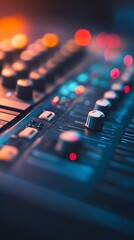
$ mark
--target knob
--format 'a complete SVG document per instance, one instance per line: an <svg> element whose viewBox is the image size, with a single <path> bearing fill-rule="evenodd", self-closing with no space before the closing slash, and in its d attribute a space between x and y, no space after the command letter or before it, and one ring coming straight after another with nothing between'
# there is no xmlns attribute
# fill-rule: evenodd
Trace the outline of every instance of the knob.
<svg viewBox="0 0 134 240"><path fill-rule="evenodd" d="M1 73L2 77L2 82L3 86L10 89L14 89L16 86L17 79L17 75L15 71L10 67L7 67L3 68L3 69Z"/></svg>
<svg viewBox="0 0 134 240"><path fill-rule="evenodd" d="M115 107L115 105L117 102L119 98L118 94L114 91L110 90L110 91L105 92L103 96L103 97L111 102L113 108L114 105Z"/></svg>
<svg viewBox="0 0 134 240"><path fill-rule="evenodd" d="M19 79L17 82L17 86L16 91L17 97L18 97L24 100L28 101L32 100L33 90L33 84L32 80L28 79Z"/></svg>
<svg viewBox="0 0 134 240"><path fill-rule="evenodd" d="M62 132L59 136L58 141L56 145L56 151L65 156L70 156L71 153L78 153L80 145L81 145L81 136L79 132L72 130L64 132Z"/></svg>
<svg viewBox="0 0 134 240"><path fill-rule="evenodd" d="M27 78L28 76L28 68L25 62L21 61L17 61L12 64L12 69L13 67L14 71L16 71L18 79L21 78Z"/></svg>
<svg viewBox="0 0 134 240"><path fill-rule="evenodd" d="M132 69L126 71L122 74L121 78L121 81L124 86L127 85L132 86L133 82L134 74L133 76L133 71L130 70Z"/></svg>
<svg viewBox="0 0 134 240"><path fill-rule="evenodd" d="M107 118L110 112L111 108L111 104L109 100L105 99L100 99L96 101L95 108L93 109L101 111L105 114L106 119Z"/></svg>
<svg viewBox="0 0 134 240"><path fill-rule="evenodd" d="M85 126L89 129L93 130L94 131L100 131L102 130L105 117L105 114L102 112L98 110L93 110L89 112L86 120Z"/></svg>
<svg viewBox="0 0 134 240"><path fill-rule="evenodd" d="M111 90L116 92L120 98L124 95L124 87L122 83L115 83L111 85Z"/></svg>
<svg viewBox="0 0 134 240"><path fill-rule="evenodd" d="M29 78L33 81L34 89L40 92L43 92L44 91L45 81L44 82L45 78L44 80L43 75L39 74L38 71L32 71L31 73L30 71Z"/></svg>

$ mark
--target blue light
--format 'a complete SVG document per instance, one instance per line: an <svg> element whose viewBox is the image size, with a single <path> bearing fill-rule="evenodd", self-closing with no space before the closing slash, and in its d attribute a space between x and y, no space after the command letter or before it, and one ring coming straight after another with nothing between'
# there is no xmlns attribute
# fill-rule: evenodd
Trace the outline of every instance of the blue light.
<svg viewBox="0 0 134 240"><path fill-rule="evenodd" d="M77 80L82 83L84 83L88 81L88 74L86 73L82 73L78 75Z"/></svg>
<svg viewBox="0 0 134 240"><path fill-rule="evenodd" d="M71 82L70 84L69 82L68 89L73 92L76 88L78 85L76 82Z"/></svg>
<svg viewBox="0 0 134 240"><path fill-rule="evenodd" d="M67 87L68 86L63 86L62 88L61 86L60 93L67 96L68 94L69 96L69 91Z"/></svg>

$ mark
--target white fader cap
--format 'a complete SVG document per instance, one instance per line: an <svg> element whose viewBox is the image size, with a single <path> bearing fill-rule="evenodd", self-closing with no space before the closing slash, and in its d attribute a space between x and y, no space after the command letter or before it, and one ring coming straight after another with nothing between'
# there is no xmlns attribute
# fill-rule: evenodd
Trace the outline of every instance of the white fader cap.
<svg viewBox="0 0 134 240"><path fill-rule="evenodd" d="M102 130L105 117L105 114L102 112L98 110L93 110L89 112L86 120L85 126L89 129L93 130L94 131L100 131Z"/></svg>

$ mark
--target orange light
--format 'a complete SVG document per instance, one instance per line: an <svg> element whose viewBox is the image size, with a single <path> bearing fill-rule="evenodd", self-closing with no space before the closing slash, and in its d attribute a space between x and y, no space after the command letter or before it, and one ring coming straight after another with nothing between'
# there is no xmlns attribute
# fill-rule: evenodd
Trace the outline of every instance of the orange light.
<svg viewBox="0 0 134 240"><path fill-rule="evenodd" d="M77 158L77 157L76 153L72 152L71 154L70 152L69 158L71 161L75 161Z"/></svg>
<svg viewBox="0 0 134 240"><path fill-rule="evenodd" d="M53 33L47 33L49 34L45 34L42 39L42 42L44 46L51 48L53 48L57 46L59 42L59 39L57 35Z"/></svg>
<svg viewBox="0 0 134 240"><path fill-rule="evenodd" d="M133 57L130 55L126 55L124 58L124 65L127 66L131 66L133 62Z"/></svg>
<svg viewBox="0 0 134 240"><path fill-rule="evenodd" d="M52 99L51 103L54 105L58 102L60 98L58 97L60 96L56 96Z"/></svg>
<svg viewBox="0 0 134 240"><path fill-rule="evenodd" d="M75 39L76 43L80 46L86 46L90 44L92 38L91 34L88 30L84 29L80 29L76 31L75 34Z"/></svg>
<svg viewBox="0 0 134 240"><path fill-rule="evenodd" d="M79 85L75 90L75 94L79 95L84 93L86 90L84 86L83 85Z"/></svg>
<svg viewBox="0 0 134 240"><path fill-rule="evenodd" d="M28 25L26 20L23 16L17 15L13 15L15 16L11 16L5 17L0 19L0 40L7 38L11 38L14 34L18 34L21 30L21 32L25 32L27 31L27 27Z"/></svg>
<svg viewBox="0 0 134 240"><path fill-rule="evenodd" d="M28 43L28 39L26 35L24 34L18 34L14 36L11 40L11 45L12 43L13 48L17 49L21 49L25 48Z"/></svg>

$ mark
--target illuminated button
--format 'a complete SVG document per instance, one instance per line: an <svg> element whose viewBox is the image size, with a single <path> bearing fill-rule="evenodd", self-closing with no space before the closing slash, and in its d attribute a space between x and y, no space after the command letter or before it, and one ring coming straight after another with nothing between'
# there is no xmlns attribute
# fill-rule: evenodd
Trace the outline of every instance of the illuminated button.
<svg viewBox="0 0 134 240"><path fill-rule="evenodd" d="M12 64L12 69L13 67L14 71L16 71L18 79L19 78L26 78L28 74L28 69L26 63L22 61L17 61Z"/></svg>
<svg viewBox="0 0 134 240"><path fill-rule="evenodd" d="M79 148L81 144L81 137L80 133L76 131L70 130L71 131L67 131L60 134L55 148L56 148L56 151L65 156L71 157L70 156L71 153L75 153L76 154L81 149Z"/></svg>
<svg viewBox="0 0 134 240"><path fill-rule="evenodd" d="M124 93L124 88L123 84L119 83L115 83L111 85L111 90L116 92L119 96L120 97L122 97Z"/></svg>
<svg viewBox="0 0 134 240"><path fill-rule="evenodd" d="M32 100L33 90L33 84L32 80L28 79L20 79L17 81L17 85L16 92L18 98L29 101Z"/></svg>
<svg viewBox="0 0 134 240"><path fill-rule="evenodd" d="M133 63L133 57L130 55L126 55L124 58L124 65L127 66L127 67L132 65Z"/></svg>
<svg viewBox="0 0 134 240"><path fill-rule="evenodd" d="M31 139L32 139L37 135L38 131L37 129L29 127L26 128L20 132L19 132L18 136L21 138L25 138L30 140Z"/></svg>
<svg viewBox="0 0 134 240"><path fill-rule="evenodd" d="M102 130L105 117L104 113L98 110L92 110L94 111L90 111L88 114L85 125L88 129L90 129L94 131L100 131Z"/></svg>
<svg viewBox="0 0 134 240"><path fill-rule="evenodd" d="M44 91L45 83L45 77L37 71L32 71L31 73L30 71L29 78L33 81L34 87L34 89L41 92Z"/></svg>
<svg viewBox="0 0 134 240"><path fill-rule="evenodd" d="M106 118L109 114L111 109L111 105L110 101L109 101L106 99L99 99L98 101L97 99L95 106L95 110L97 110L101 111L105 114Z"/></svg>
<svg viewBox="0 0 134 240"><path fill-rule="evenodd" d="M114 91L110 90L112 91L108 91L104 93L103 97L111 102L112 106L116 106L115 105L117 102L119 98L118 94Z"/></svg>
<svg viewBox="0 0 134 240"><path fill-rule="evenodd" d="M7 162L12 162L17 155L18 155L19 151L16 147L8 145L3 146L0 150L0 161Z"/></svg>
<svg viewBox="0 0 134 240"><path fill-rule="evenodd" d="M2 77L2 82L3 86L10 89L14 89L16 87L17 77L16 72L10 67L7 67L3 68L3 69L1 73Z"/></svg>
<svg viewBox="0 0 134 240"><path fill-rule="evenodd" d="M42 120L50 121L55 117L55 113L54 112L45 110L40 116L39 114L39 119L44 119Z"/></svg>

